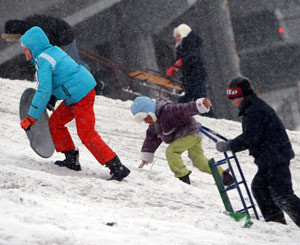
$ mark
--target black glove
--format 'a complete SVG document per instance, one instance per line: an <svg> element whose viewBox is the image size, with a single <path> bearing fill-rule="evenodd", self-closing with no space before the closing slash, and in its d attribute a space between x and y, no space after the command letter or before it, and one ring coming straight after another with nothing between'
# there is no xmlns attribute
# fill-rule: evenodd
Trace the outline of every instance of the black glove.
<svg viewBox="0 0 300 245"><path fill-rule="evenodd" d="M51 95L51 97L46 107L48 110L53 111L54 111L55 105L57 101L56 97L53 95Z"/></svg>
<svg viewBox="0 0 300 245"><path fill-rule="evenodd" d="M216 143L216 147L217 151L221 152L225 152L230 150L230 141L224 142L226 141L220 141Z"/></svg>

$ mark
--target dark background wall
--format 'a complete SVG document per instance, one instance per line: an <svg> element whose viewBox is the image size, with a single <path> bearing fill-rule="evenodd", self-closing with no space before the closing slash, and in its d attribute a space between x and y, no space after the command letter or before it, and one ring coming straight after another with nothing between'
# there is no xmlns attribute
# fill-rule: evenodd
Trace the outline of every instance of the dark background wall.
<svg viewBox="0 0 300 245"><path fill-rule="evenodd" d="M298 129L300 124L299 115L299 93L300 71L299 61L300 59L300 2L296 0L288 0L284 1L270 0L265 1L251 0L240 1L236 0L230 0L229 5L233 30L239 58L241 73L248 77L252 80L257 91L277 110L287 128L294 129Z"/></svg>

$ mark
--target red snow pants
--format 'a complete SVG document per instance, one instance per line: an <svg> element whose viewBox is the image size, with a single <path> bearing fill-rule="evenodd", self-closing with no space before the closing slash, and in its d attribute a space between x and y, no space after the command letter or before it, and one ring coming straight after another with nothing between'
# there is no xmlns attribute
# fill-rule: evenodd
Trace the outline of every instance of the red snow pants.
<svg viewBox="0 0 300 245"><path fill-rule="evenodd" d="M95 130L95 116L93 107L95 99L95 91L94 89L86 95L83 99L78 102L68 106L67 106L64 100L53 113L49 120L49 127L52 138L57 152L62 152L69 151L76 148L67 127L64 126L75 118L76 126L78 135L82 142L93 155L97 160L102 165L109 161L113 159L116 155L108 145L104 142L100 136Z"/></svg>

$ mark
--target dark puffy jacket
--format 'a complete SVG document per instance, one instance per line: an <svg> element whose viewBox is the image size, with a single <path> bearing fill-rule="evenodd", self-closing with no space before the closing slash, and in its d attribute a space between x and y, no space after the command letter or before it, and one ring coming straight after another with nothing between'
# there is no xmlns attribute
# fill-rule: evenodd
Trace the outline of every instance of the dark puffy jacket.
<svg viewBox="0 0 300 245"><path fill-rule="evenodd" d="M195 102L191 102L183 104L175 104L162 96L156 100L156 112L157 120L155 124L148 127L145 140L142 148L142 152L155 152L156 150L162 142L169 143L173 142L176 139L188 135L202 136L197 127L201 124L192 117L199 114Z"/></svg>
<svg viewBox="0 0 300 245"><path fill-rule="evenodd" d="M248 149L251 155L255 158L255 162L261 169L269 167L276 164L288 161L294 157L294 153L290 141L283 124L271 106L254 94L253 95L246 97L242 102L240 106L240 116L243 116L242 123L243 133L231 141L230 147L233 152L237 152L243 150Z"/></svg>
<svg viewBox="0 0 300 245"><path fill-rule="evenodd" d="M43 29L43 30L46 34L51 44L55 46L64 46L69 44L75 39L74 34L71 27L68 23L61 19L56 18L51 16L43 15L34 15L26 18L25 21L33 27L33 26L37 26Z"/></svg>
<svg viewBox="0 0 300 245"><path fill-rule="evenodd" d="M182 80L185 81L198 79L201 80L205 80L206 74L201 56L202 40L200 36L196 33L193 31L191 31L188 36L182 39L182 43L176 48L176 52L177 60L181 58L183 65L181 69L182 71Z"/></svg>

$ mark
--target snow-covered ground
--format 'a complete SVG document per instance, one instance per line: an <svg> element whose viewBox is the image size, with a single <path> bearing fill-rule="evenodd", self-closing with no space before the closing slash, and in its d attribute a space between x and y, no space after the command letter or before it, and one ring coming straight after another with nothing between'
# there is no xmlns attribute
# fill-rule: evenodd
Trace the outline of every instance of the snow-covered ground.
<svg viewBox="0 0 300 245"><path fill-rule="evenodd" d="M131 174L122 182L107 181L109 174L108 169L98 164L77 137L75 126L73 122L68 125L80 152L82 171L78 172L55 166L53 162L64 157L61 153L55 153L50 159L43 159L36 155L30 147L24 131L20 128L18 111L20 97L25 88L36 86L32 83L24 81L0 79L0 217L0 245L37 245L90 245L94 244L109 245L119 244L142 245L166 244L179 245L211 245L215 244L230 245L274 244L291 245L300 244L300 229L286 216L288 225L269 223L251 217L254 223L251 228L242 228L243 222L237 222L225 214L223 205L212 177L193 168L186 155L183 156L185 163L193 172L191 176L192 185L188 186L174 177L168 166L165 156L165 143L160 147L156 154L156 159L154 163L139 170L139 154L147 125L134 123L130 111L131 101L125 102L97 96L95 105L96 121L96 128L105 141L110 145L119 156L123 163L131 169ZM196 118L204 125L213 129L228 138L238 135L241 131L241 125L236 122L199 117ZM300 197L300 133L288 131L297 157L291 161L291 167L295 193ZM246 151L237 154L249 187L256 170L253 160ZM216 152L213 142L206 137L202 140L206 156L218 160L222 158L222 154ZM241 209L241 203L235 189L230 196L234 208Z"/></svg>

